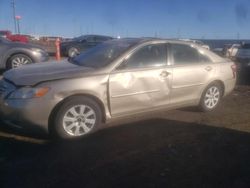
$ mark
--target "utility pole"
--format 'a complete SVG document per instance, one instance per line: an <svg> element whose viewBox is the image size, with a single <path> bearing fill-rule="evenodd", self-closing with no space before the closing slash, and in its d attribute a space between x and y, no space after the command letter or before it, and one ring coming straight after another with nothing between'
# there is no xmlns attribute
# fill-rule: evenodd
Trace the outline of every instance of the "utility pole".
<svg viewBox="0 0 250 188"><path fill-rule="evenodd" d="M20 34L20 24L21 16L18 15L14 18L16 19L17 27L18 34Z"/></svg>
<svg viewBox="0 0 250 188"><path fill-rule="evenodd" d="M14 25L15 33L17 33L17 28L16 15L16 9L15 0L12 0L11 4L12 6L13 11L13 15Z"/></svg>
<svg viewBox="0 0 250 188"><path fill-rule="evenodd" d="M237 40L240 40L240 34L241 33L237 32Z"/></svg>

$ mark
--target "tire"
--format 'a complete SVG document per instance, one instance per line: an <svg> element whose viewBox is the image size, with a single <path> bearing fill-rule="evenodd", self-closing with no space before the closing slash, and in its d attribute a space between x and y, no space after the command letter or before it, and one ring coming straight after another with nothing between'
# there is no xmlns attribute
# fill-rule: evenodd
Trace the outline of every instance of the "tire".
<svg viewBox="0 0 250 188"><path fill-rule="evenodd" d="M7 65L6 68L9 69L16 68L20 66L23 66L24 65L33 63L32 59L26 55L22 54L15 54L17 55L13 55L12 58L11 56L8 62L7 61Z"/></svg>
<svg viewBox="0 0 250 188"><path fill-rule="evenodd" d="M78 49L75 47L70 47L68 50L68 57L72 58L80 54Z"/></svg>
<svg viewBox="0 0 250 188"><path fill-rule="evenodd" d="M74 97L64 102L59 108L55 115L54 123L52 131L53 135L57 138L64 139L70 139L79 138L87 135L97 130L101 123L102 115L101 109L100 108L98 104L93 100L86 97Z"/></svg>
<svg viewBox="0 0 250 188"><path fill-rule="evenodd" d="M222 88L220 84L218 83L212 83L204 90L202 95L200 101L199 107L201 111L206 112L214 110L217 107L221 100L222 94Z"/></svg>

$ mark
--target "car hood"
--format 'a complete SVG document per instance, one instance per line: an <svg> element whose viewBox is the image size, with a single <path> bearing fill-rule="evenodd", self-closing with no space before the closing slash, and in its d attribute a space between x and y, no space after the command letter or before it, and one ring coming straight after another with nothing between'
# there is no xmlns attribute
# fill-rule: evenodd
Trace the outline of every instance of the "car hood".
<svg viewBox="0 0 250 188"><path fill-rule="evenodd" d="M92 68L79 66L74 64L69 63L66 61L62 62L54 62L40 63L28 65L23 66L19 68L12 69L4 73L4 79L8 80L18 86L22 86L35 85L41 82L42 82L67 78L83 77L87 73L93 72L95 70Z"/></svg>

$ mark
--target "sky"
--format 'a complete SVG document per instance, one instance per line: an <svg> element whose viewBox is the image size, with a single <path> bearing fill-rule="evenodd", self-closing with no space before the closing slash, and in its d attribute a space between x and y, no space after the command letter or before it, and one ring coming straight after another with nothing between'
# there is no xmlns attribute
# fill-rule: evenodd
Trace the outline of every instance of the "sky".
<svg viewBox="0 0 250 188"><path fill-rule="evenodd" d="M20 25L21 32L25 34L71 37L75 37L84 34L99 34L112 36L131 37L151 37L174 38L221 39L250 39L250 0L15 0L16 4L16 14L21 16ZM13 14L11 6L11 0L0 0L0 29L8 29L14 32Z"/></svg>

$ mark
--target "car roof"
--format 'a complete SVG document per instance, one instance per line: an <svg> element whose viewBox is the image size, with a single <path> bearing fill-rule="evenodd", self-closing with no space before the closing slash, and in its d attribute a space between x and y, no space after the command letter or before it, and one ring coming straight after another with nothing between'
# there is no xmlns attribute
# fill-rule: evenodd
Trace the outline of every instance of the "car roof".
<svg viewBox="0 0 250 188"><path fill-rule="evenodd" d="M74 38L90 37L101 37L114 38L110 36L101 35L89 34L87 35L81 35L77 37Z"/></svg>
<svg viewBox="0 0 250 188"><path fill-rule="evenodd" d="M176 39L167 39L159 38L147 37L144 37L140 38L129 38L113 39L115 40L126 41L130 41L138 44L142 43L153 42L164 42L184 44L190 45L191 44L199 47L199 45L193 42L189 41L182 40Z"/></svg>

